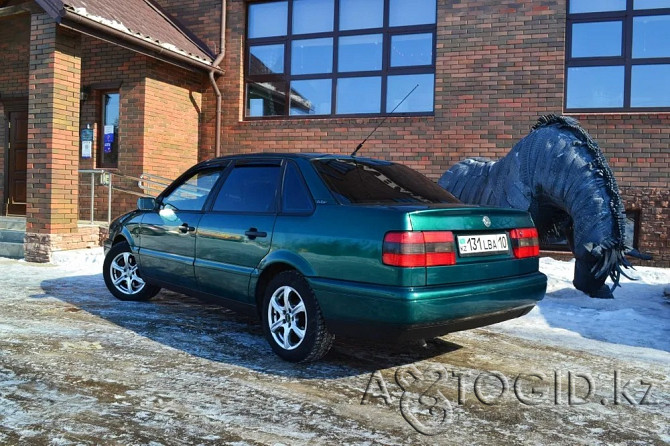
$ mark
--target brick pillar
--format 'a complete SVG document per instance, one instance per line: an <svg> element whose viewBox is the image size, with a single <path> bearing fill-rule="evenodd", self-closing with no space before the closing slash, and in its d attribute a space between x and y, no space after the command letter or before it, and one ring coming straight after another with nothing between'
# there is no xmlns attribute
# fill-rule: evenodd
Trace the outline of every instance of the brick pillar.
<svg viewBox="0 0 670 446"><path fill-rule="evenodd" d="M6 128L6 124L4 106L0 98L0 200L2 200L0 204L0 215L5 215L5 198L4 194L5 172L5 151L7 150L5 146L6 136L5 132Z"/></svg>
<svg viewBox="0 0 670 446"><path fill-rule="evenodd" d="M27 225L25 243L25 257L27 261L40 262L50 262L52 252L57 250L78 232L78 154L79 102L81 75L80 36L60 28L46 13L32 14L30 44L29 104L27 179Z"/></svg>

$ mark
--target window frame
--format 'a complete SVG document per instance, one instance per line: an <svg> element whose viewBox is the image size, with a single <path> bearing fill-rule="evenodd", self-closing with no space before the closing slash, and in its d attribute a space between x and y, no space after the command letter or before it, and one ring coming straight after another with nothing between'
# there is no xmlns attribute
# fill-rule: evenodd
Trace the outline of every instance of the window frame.
<svg viewBox="0 0 670 446"><path fill-rule="evenodd" d="M205 212L214 214L227 215L277 215L280 211L281 202L280 198L280 194L283 183L285 160L276 157L259 159L253 158L238 159L231 162L225 167L220 178L210 193L210 197L204 208ZM278 180L275 191L274 204L274 210L270 212L241 211L219 210L215 210L214 206L223 187L233 171L237 168L270 167L276 167L280 168L279 173Z"/></svg>
<svg viewBox="0 0 670 446"><path fill-rule="evenodd" d="M121 122L121 97L120 88L108 88L97 90L99 102L97 106L97 130L96 167L106 169L118 169L119 164L120 146L120 135L118 135L116 142L117 153L116 162L104 162L104 157L103 153L104 149L104 131L105 110L104 97L108 94L119 94L119 129L118 133L120 134Z"/></svg>
<svg viewBox="0 0 670 446"><path fill-rule="evenodd" d="M670 57L648 58L633 58L633 23L635 18L649 16L657 16L670 15L670 8L644 9L634 9L634 0L626 0L626 9L617 11L578 13L569 13L572 0L568 0L566 6L567 10L566 23L565 56L563 108L566 113L631 113L670 112L670 106L648 107L631 107L632 72L634 66L663 65L670 65ZM623 107L604 107L572 108L568 107L568 72L570 68L579 68L582 67L623 67L624 71L623 100ZM622 21L622 51L620 56L572 57L572 49L573 39L572 30L573 24L607 22L610 21Z"/></svg>
<svg viewBox="0 0 670 446"><path fill-rule="evenodd" d="M175 212L205 213L210 207L214 196L214 192L218 192L223 179L227 174L227 165L220 165L222 166L208 167L195 170L190 170L186 172L176 180L158 196L156 200L158 211L164 209L168 206L175 207L164 201L173 194L176 190L180 188L197 175L206 175L212 173L218 173L218 177L209 191L200 209L195 210L191 209L176 209Z"/></svg>
<svg viewBox="0 0 670 446"><path fill-rule="evenodd" d="M287 160L284 164L279 191L279 200L280 206L279 211L279 215L288 216L308 216L313 214L316 209L316 202L300 168L297 163L292 160ZM284 206L285 188L286 178L290 167L292 167L296 173L298 181L306 192L311 205L311 209L302 211L292 211L286 210Z"/></svg>
<svg viewBox="0 0 670 446"><path fill-rule="evenodd" d="M629 245L635 249L639 249L639 241L641 229L641 217L642 213L640 209L625 209L625 216L627 225L627 228L630 223L632 226L633 236L632 240L626 240Z"/></svg>
<svg viewBox="0 0 670 446"><path fill-rule="evenodd" d="M209 196L200 212L207 212L211 206L210 205L213 193L218 193L218 189L223 180L227 175L231 164L230 160L223 160L222 162L212 165L195 165L184 172L165 188L161 193L156 196L156 209L157 211L164 208L164 199L174 192L177 188L181 186L187 181L197 174L206 173L212 171L220 171L220 175L217 181L212 188Z"/></svg>
<svg viewBox="0 0 670 446"><path fill-rule="evenodd" d="M334 18L332 31L303 34L292 34L293 0L286 0L288 21L286 35L269 37L251 38L247 36L249 25L249 9L253 4L277 2L281 0L271 0L260 2L247 2L245 19L242 117L245 121L288 119L326 119L390 116L435 116L435 96L437 45L438 2L436 0L435 22L431 24L390 27L390 0L383 0L383 27L359 29L340 30L340 0L334 0ZM432 111L387 113L388 79L391 75L433 74L432 100ZM339 78L381 77L380 111L376 113L337 113L337 82ZM339 55L339 37L382 34L381 70L338 72ZM332 38L333 44L332 71L325 73L291 75L291 44L296 41L313 39ZM326 79L331 80L331 93L330 114L316 114L292 115L290 101L291 81L310 80L321 80ZM423 34L432 33L432 46L431 63L426 65L391 67L391 38L396 35ZM283 93L285 100L283 114L268 116L247 116L249 85L263 82L285 84ZM251 46L284 44L284 72L280 74L250 75Z"/></svg>

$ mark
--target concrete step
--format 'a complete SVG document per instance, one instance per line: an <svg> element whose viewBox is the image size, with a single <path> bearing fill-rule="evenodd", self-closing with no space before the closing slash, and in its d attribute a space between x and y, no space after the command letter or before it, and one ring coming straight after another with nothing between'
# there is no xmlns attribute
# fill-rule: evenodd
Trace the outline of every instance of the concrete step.
<svg viewBox="0 0 670 446"><path fill-rule="evenodd" d="M25 231L26 227L26 221L25 217L0 217L0 229L8 229L12 230Z"/></svg>
<svg viewBox="0 0 670 446"><path fill-rule="evenodd" d="M25 230L0 229L0 242L14 243L18 243L23 244L25 234Z"/></svg>
<svg viewBox="0 0 670 446"><path fill-rule="evenodd" d="M24 257L24 252L23 243L16 243L0 242L0 257L6 257L19 259Z"/></svg>
<svg viewBox="0 0 670 446"><path fill-rule="evenodd" d="M23 246L26 227L26 221L25 217L0 217L0 257L19 258L24 258L24 251Z"/></svg>

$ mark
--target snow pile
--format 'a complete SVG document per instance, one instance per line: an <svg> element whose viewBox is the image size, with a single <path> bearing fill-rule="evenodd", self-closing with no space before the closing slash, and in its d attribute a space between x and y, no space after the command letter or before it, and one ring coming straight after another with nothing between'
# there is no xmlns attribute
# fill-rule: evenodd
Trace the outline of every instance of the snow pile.
<svg viewBox="0 0 670 446"><path fill-rule="evenodd" d="M86 269L88 273L99 273L104 261L104 255L102 246L97 248L75 250L57 251L52 254L51 263L66 266L71 266L75 269L80 269L82 265L86 265Z"/></svg>
<svg viewBox="0 0 670 446"><path fill-rule="evenodd" d="M529 314L521 318L495 325L490 329L528 339L539 340L553 345L570 347L595 352L613 353L613 349L617 349L621 355L635 357L642 355L653 361L668 361L670 349L670 302L664 296L664 290L670 283L670 269L643 267L636 267L629 275L635 275L638 280L634 281L622 278L620 287L614 291L615 299L594 299L575 289L572 284L574 261L568 262L542 258L539 269L548 276L547 296ZM634 349L629 347L643 347L642 351L638 348Z"/></svg>

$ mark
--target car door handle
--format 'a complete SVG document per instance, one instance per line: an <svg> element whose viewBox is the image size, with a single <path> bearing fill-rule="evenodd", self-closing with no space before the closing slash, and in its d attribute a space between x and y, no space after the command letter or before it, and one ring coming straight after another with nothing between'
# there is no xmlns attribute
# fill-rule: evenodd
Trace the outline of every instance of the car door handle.
<svg viewBox="0 0 670 446"><path fill-rule="evenodd" d="M245 232L245 234L249 239L253 240L258 237L267 237L267 233L262 231L258 231L257 228L256 228L251 227L253 228L251 228Z"/></svg>
<svg viewBox="0 0 670 446"><path fill-rule="evenodd" d="M188 223L184 223L180 226L179 227L179 231L182 233L193 232L195 231L195 227L188 225Z"/></svg>

